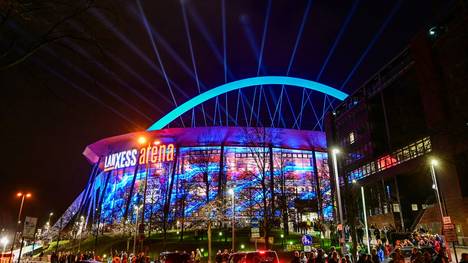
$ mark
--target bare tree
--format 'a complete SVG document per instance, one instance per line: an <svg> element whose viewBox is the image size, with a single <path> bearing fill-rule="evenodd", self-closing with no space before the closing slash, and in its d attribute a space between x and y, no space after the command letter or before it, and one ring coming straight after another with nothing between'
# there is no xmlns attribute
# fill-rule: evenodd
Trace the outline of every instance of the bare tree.
<svg viewBox="0 0 468 263"><path fill-rule="evenodd" d="M151 233L152 229L154 226L153 222L157 222L156 218L157 218L155 214L157 210L154 209L156 205L160 202L161 198L160 189L160 185L156 178L150 178L148 181L148 191L150 207L149 216L149 218L148 237L151 237Z"/></svg>
<svg viewBox="0 0 468 263"><path fill-rule="evenodd" d="M247 147L258 169L258 175L261 188L263 220L263 232L266 248L270 247L269 246L268 242L272 225L271 223L273 218L275 209L274 198L274 179L272 159L272 143L274 135L271 130L261 127L250 127L245 129L245 138Z"/></svg>
<svg viewBox="0 0 468 263"><path fill-rule="evenodd" d="M275 166L279 173L279 178L277 179L279 184L279 206L281 213L282 217L283 229L283 233L285 236L289 234L288 221L289 216L288 213L288 198L286 186L286 173L285 169L287 161L284 154L281 148L278 158L275 158Z"/></svg>
<svg viewBox="0 0 468 263"><path fill-rule="evenodd" d="M99 24L90 14L92 9L100 9L104 10L103 0L99 1L95 0L78 0L74 1L54 0L43 1L23 0L2 0L0 3L0 33L2 36L2 41L0 41L0 71L9 69L20 64L40 50L48 45L53 44L60 46L68 50L74 50L62 40L66 39L88 44L100 49L99 42L96 37L100 35L99 30Z"/></svg>
<svg viewBox="0 0 468 263"><path fill-rule="evenodd" d="M210 148L206 149L203 149L191 152L189 158L189 162L192 167L199 172L195 175L197 181L199 175L201 175L201 180L204 185L205 193L205 202L207 205L210 201L210 190L211 186L210 173L210 167L216 162L214 157L211 153L211 149Z"/></svg>
<svg viewBox="0 0 468 263"><path fill-rule="evenodd" d="M182 241L184 236L185 224L185 213L186 203L190 189L187 180L183 179L177 181L176 202L177 218L180 225L180 240Z"/></svg>

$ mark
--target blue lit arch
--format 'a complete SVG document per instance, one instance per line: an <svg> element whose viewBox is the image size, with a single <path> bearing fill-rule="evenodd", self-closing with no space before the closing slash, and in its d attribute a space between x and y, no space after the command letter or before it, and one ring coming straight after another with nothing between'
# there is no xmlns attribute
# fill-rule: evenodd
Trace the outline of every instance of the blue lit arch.
<svg viewBox="0 0 468 263"><path fill-rule="evenodd" d="M252 86L265 85L285 85L295 87L305 88L323 93L342 101L349 95L341 91L320 83L300 78L283 76L261 76L259 77L252 77L239 80L224 84L204 92L196 96L177 107L157 121L148 128L149 131L162 129L171 122L186 112L206 101L218 96L234 90Z"/></svg>

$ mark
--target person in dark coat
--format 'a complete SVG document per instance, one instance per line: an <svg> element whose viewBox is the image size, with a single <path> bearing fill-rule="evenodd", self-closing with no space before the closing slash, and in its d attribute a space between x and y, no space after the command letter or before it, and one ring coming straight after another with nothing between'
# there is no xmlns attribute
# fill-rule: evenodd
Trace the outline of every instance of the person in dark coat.
<svg viewBox="0 0 468 263"><path fill-rule="evenodd" d="M377 254L377 250L374 248L372 249L371 250L371 254L370 261L373 263L380 263L380 260Z"/></svg>
<svg viewBox="0 0 468 263"><path fill-rule="evenodd" d="M300 255L298 251L294 251L293 258L291 261L291 263L300 263Z"/></svg>

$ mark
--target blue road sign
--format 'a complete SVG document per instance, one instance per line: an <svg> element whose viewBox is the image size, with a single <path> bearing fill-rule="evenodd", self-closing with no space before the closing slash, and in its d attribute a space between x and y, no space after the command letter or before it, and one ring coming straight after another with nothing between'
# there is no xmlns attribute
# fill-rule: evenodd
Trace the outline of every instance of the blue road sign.
<svg viewBox="0 0 468 263"><path fill-rule="evenodd" d="M309 246L313 244L312 243L313 239L311 235L305 234L307 235L303 235L301 240L303 245L305 246Z"/></svg>

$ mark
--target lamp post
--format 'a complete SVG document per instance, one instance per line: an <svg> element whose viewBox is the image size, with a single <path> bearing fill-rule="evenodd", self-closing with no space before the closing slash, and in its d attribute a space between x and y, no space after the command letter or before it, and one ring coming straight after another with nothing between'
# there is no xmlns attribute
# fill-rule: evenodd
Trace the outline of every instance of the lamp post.
<svg viewBox="0 0 468 263"><path fill-rule="evenodd" d="M364 187L362 186L360 186L361 196L362 199L363 213L365 228L365 230L367 242L366 242L368 253L370 253L370 243L368 226L367 217L367 213L365 197ZM356 180L352 180L353 184L357 184L357 182Z"/></svg>
<svg viewBox="0 0 468 263"><path fill-rule="evenodd" d="M21 217L22 211L24 204L25 198L29 198L31 197L31 193L23 194L22 192L18 192L17 195L17 197L21 197L21 203L18 215L18 219L17 221L18 225L21 224Z"/></svg>
<svg viewBox="0 0 468 263"><path fill-rule="evenodd" d="M17 195L17 197L21 197L21 202L19 210L18 217L17 221L16 230L14 234L13 241L11 247L10 254L13 255L14 243L15 245L16 238L16 234L21 223L21 216L24 204L26 198L29 198L33 195L30 193L23 194L22 192L18 192ZM9 260L10 263L12 259L12 255Z"/></svg>
<svg viewBox="0 0 468 263"><path fill-rule="evenodd" d="M283 251L284 249L284 234L282 234L280 235L281 239L281 244Z"/></svg>
<svg viewBox="0 0 468 263"><path fill-rule="evenodd" d="M48 222L50 226L51 219L54 214L55 213L51 212L49 213Z"/></svg>
<svg viewBox="0 0 468 263"><path fill-rule="evenodd" d="M47 232L51 231L50 230L51 219L54 214L55 213L51 212L49 214L48 220L46 224L47 228Z"/></svg>
<svg viewBox="0 0 468 263"><path fill-rule="evenodd" d="M437 177L435 169L436 166L438 166L439 162L438 160L433 158L433 159L430 160L431 170L431 175L433 183L433 189L435 190L439 208L440 210L441 218L441 222L443 228L444 220L444 216L443 209L440 192L438 186ZM455 258L455 261L458 262L457 252L456 251L455 242L453 242L453 246Z"/></svg>
<svg viewBox="0 0 468 263"><path fill-rule="evenodd" d="M134 236L133 251L133 255L135 256L136 245L138 232L138 223L139 215L139 211L142 207L142 205L138 206L134 205L136 219L135 226L135 232Z"/></svg>
<svg viewBox="0 0 468 263"><path fill-rule="evenodd" d="M335 177L335 181L337 197L338 209L341 227L341 250L343 255L346 254L345 238L344 227L343 213L342 210L341 197L339 179L338 173L337 156L340 152L337 148L333 148L335 149L332 149L332 156L333 166Z"/></svg>
<svg viewBox="0 0 468 263"><path fill-rule="evenodd" d="M430 163L431 169L431 175L433 184L432 188L435 190L438 203L440 211L440 213L442 221L443 223L443 219L444 215L441 201L440 194L437 181L435 170L435 166L439 165L438 164L438 161L435 159L431 159Z"/></svg>
<svg viewBox="0 0 468 263"><path fill-rule="evenodd" d="M78 229L79 233L78 248L78 252L80 252L81 246L81 241L83 229L85 220L84 216L81 216L80 218L79 231Z"/></svg>
<svg viewBox="0 0 468 263"><path fill-rule="evenodd" d="M231 196L232 208L232 250L234 253L235 249L235 196L234 189L232 188L228 190L228 191Z"/></svg>

